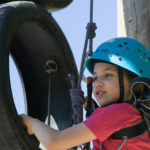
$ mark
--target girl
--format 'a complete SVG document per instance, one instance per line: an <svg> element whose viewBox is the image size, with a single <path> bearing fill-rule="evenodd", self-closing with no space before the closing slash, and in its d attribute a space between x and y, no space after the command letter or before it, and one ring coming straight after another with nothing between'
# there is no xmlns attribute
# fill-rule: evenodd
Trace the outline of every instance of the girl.
<svg viewBox="0 0 150 150"><path fill-rule="evenodd" d="M149 70L150 62L150 51L143 45L134 39L128 38L115 38L108 41L99 46L93 55L87 60L86 64L87 68L93 75L94 82L93 87L93 92L96 99L100 106L94 112L89 118L81 123L69 128L62 131L58 131L46 125L38 120L25 115L21 115L21 119L23 124L27 127L28 134L35 134L41 143L49 150L64 150L87 142L92 140L93 144L94 150L117 150L115 149L130 150L132 149L137 150L150 150L150 141L148 132L145 124L139 111L130 104L131 100L130 85L131 80L137 76L144 77L150 77L150 68ZM135 90L136 95L142 92L143 88L138 86Z"/></svg>

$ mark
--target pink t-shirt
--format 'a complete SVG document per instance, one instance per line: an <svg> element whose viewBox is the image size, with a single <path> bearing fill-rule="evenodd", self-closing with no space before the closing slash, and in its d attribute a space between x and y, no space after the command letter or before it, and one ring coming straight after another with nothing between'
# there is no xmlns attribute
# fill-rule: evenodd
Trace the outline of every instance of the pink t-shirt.
<svg viewBox="0 0 150 150"><path fill-rule="evenodd" d="M115 150L119 147L123 140L117 139L112 139L108 136L111 136L114 132L118 131L124 127L126 127L137 123L141 121L142 119L140 113L131 105L127 103L123 103L119 104L114 104L101 108L97 108L91 116L86 120L83 123L96 135L97 139L93 141L93 144L94 150L100 150L100 142L104 143L103 144L103 150ZM150 140L147 130L145 133L135 138L129 139L127 140L125 144L121 150L150 150Z"/></svg>

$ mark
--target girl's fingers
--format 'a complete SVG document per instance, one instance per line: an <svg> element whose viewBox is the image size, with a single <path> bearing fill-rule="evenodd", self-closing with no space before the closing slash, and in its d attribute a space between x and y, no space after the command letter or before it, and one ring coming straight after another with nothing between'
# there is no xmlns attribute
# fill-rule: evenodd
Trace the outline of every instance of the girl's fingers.
<svg viewBox="0 0 150 150"><path fill-rule="evenodd" d="M33 134L33 132L31 124L32 117L28 116L24 114L23 114L19 115L19 116L22 123L25 127L27 131L27 132L29 135Z"/></svg>

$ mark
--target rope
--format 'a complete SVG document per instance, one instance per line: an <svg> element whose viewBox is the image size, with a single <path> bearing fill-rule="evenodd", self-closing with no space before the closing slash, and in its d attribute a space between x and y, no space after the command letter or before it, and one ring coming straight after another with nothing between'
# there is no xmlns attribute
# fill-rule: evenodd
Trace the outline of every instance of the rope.
<svg viewBox="0 0 150 150"><path fill-rule="evenodd" d="M71 99L72 101L73 115L74 124L77 124L83 121L83 110L84 98L84 94L82 90L81 89L81 82L83 75L83 74L85 67L85 61L87 54L86 49L87 51L88 42L89 40L89 52L88 54L89 56L92 55L93 51L93 38L96 36L95 31L97 28L95 23L93 23L93 0L90 0L90 21L87 25L86 29L87 29L85 40L83 51L81 63L80 68L79 76L77 86L77 88L74 87L76 86L72 83L75 83L70 76L71 81L70 79L72 85L72 89L70 91ZM86 143L81 149L86 150L90 150L90 143ZM87 97L91 97L90 95Z"/></svg>
<svg viewBox="0 0 150 150"><path fill-rule="evenodd" d="M52 82L52 74L57 71L57 66L56 62L52 60L48 60L47 62L46 60L46 63L44 67L46 74L47 72L49 76L48 85L48 105L47 109L48 121L48 125L50 125L51 119L50 120L51 112L51 108L52 94L52 86L51 88Z"/></svg>
<svg viewBox="0 0 150 150"><path fill-rule="evenodd" d="M51 83L52 85L51 80L52 82L52 76L53 75L49 74L49 78L48 87L48 109L47 107L48 111L47 114L48 112L48 124L50 127L51 119L51 106L52 94L51 96L52 92Z"/></svg>
<svg viewBox="0 0 150 150"><path fill-rule="evenodd" d="M72 102L72 105L74 113L73 116L74 124L76 124L80 122L82 122L83 118L83 110L84 98L84 94L82 90L81 89L81 82L84 70L86 54L87 54L86 49L87 51L88 40L90 40L89 49L89 54L92 54L93 48L92 49L93 45L92 46L93 42L93 38L94 38L96 34L95 33L96 28L97 28L95 23L93 23L93 0L91 0L90 5L90 21L87 25L86 29L87 29L85 41L84 46L82 57L81 63L79 76L77 86L77 88L73 81L74 80L69 73L68 79L69 78L72 85L72 89L70 90L70 94Z"/></svg>
<svg viewBox="0 0 150 150"><path fill-rule="evenodd" d="M95 31L97 28L95 23L93 23L93 0L90 0L90 21L87 25L86 29L87 29L85 40L83 51L81 63L80 68L79 78L78 81L77 88L81 88L81 81L84 69L86 53L87 48L88 44L88 39L89 41L89 56L92 55L93 51L93 38L96 36Z"/></svg>
<svg viewBox="0 0 150 150"><path fill-rule="evenodd" d="M78 123L82 122L83 118L83 108L82 107L84 103L84 95L83 91L82 91L79 89L70 89L70 93L72 102L72 107L74 112L73 116L74 124L78 124Z"/></svg>
<svg viewBox="0 0 150 150"><path fill-rule="evenodd" d="M83 121L83 110L84 98L84 94L82 90L81 89L81 81L82 79L85 66L85 61L87 53L86 50L87 52L88 40L89 42L89 52L88 54L89 56L92 55L93 51L93 38L94 38L96 34L95 33L96 28L97 28L95 23L93 23L93 0L90 0L90 21L87 25L86 30L87 28L86 35L84 45L82 57L80 68L79 76L77 86L74 85L73 78L71 77L69 77L72 85L72 89L70 89L70 94L72 102L73 114L74 125L75 124L77 124ZM90 144L88 143L82 148L85 150L89 150L90 148Z"/></svg>

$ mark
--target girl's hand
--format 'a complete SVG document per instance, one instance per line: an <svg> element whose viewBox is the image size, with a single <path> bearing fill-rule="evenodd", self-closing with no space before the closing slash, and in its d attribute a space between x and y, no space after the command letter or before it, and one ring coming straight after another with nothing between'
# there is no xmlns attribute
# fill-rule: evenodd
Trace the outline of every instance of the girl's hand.
<svg viewBox="0 0 150 150"><path fill-rule="evenodd" d="M35 120L33 118L24 114L21 114L20 116L19 114L21 121L27 130L27 132L29 135L34 134L33 130L32 129L32 122Z"/></svg>

